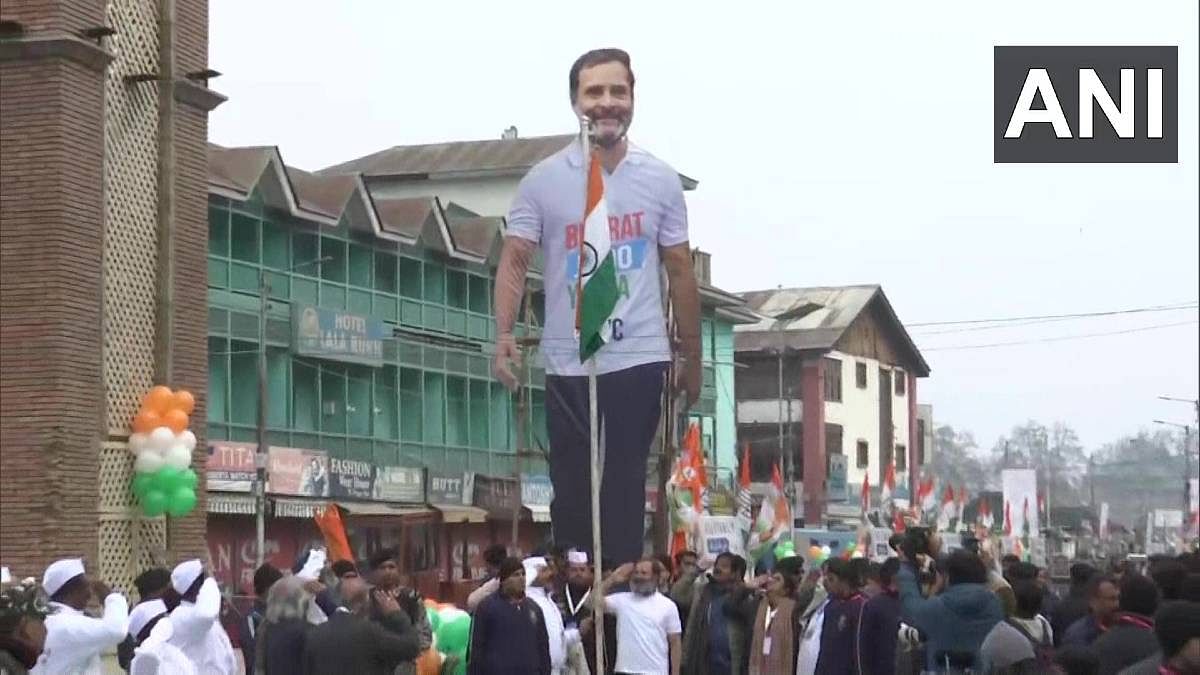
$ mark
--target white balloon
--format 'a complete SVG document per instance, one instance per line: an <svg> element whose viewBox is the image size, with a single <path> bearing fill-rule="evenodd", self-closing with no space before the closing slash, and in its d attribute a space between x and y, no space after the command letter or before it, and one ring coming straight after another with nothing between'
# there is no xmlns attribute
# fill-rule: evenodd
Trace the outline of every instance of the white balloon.
<svg viewBox="0 0 1200 675"><path fill-rule="evenodd" d="M831 549L829 545L824 545L821 550L822 550L823 555L827 557L832 554L831 553Z"/></svg>
<svg viewBox="0 0 1200 675"><path fill-rule="evenodd" d="M179 433L177 440L186 448L189 453L194 451L197 441L194 433L190 430L185 429L180 435Z"/></svg>
<svg viewBox="0 0 1200 675"><path fill-rule="evenodd" d="M136 458L134 468L137 473L156 473L163 467L164 461L162 457L156 453L152 452L143 452Z"/></svg>
<svg viewBox="0 0 1200 675"><path fill-rule="evenodd" d="M128 446L129 450L136 456L146 449L148 442L148 436L144 433L134 433L129 436Z"/></svg>
<svg viewBox="0 0 1200 675"><path fill-rule="evenodd" d="M175 444L162 456L166 466L176 469L185 469L191 464L191 453L186 447L181 444Z"/></svg>
<svg viewBox="0 0 1200 675"><path fill-rule="evenodd" d="M176 440L174 432L169 428L164 426L156 428L150 433L148 441L149 446L157 451L161 454L166 452L174 444Z"/></svg>

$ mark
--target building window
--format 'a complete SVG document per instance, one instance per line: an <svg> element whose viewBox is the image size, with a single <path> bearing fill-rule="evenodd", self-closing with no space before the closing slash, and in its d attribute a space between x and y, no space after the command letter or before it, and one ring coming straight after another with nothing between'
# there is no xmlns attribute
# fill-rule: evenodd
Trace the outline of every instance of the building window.
<svg viewBox="0 0 1200 675"><path fill-rule="evenodd" d="M468 280L469 290L469 305L470 311L481 314L485 314L489 313L491 299L489 289L488 279L484 277L476 275L470 275Z"/></svg>
<svg viewBox="0 0 1200 675"><path fill-rule="evenodd" d="M422 376L421 371L402 367L400 371L400 425L401 439L405 441L420 441L423 437L423 407Z"/></svg>
<svg viewBox="0 0 1200 675"><path fill-rule="evenodd" d="M349 283L354 286L366 289L372 288L374 284L374 276L372 268L374 253L369 247L351 244L349 248Z"/></svg>
<svg viewBox="0 0 1200 675"><path fill-rule="evenodd" d="M320 417L319 388L319 369L312 365L294 360L292 368L292 400L293 426L295 430L313 432L318 430Z"/></svg>
<svg viewBox="0 0 1200 675"><path fill-rule="evenodd" d="M347 246L346 242L329 237L321 237L321 257L326 259L319 266L321 280L345 284L347 278Z"/></svg>
<svg viewBox="0 0 1200 675"><path fill-rule="evenodd" d="M397 288L396 281L396 259L394 256L384 252L375 252L374 279L374 287L376 291L388 293L396 293Z"/></svg>
<svg viewBox="0 0 1200 675"><path fill-rule="evenodd" d="M907 471L907 450L905 445L901 444L897 444L895 447L895 465L897 471Z"/></svg>
<svg viewBox="0 0 1200 675"><path fill-rule="evenodd" d="M422 281L422 262L413 258L399 257L399 287L401 295L411 298L421 298L423 294Z"/></svg>
<svg viewBox="0 0 1200 675"><path fill-rule="evenodd" d="M449 376L446 379L446 403L447 407L446 422L446 445L464 447L469 445L469 420L470 422L467 387L467 382L465 378Z"/></svg>
<svg viewBox="0 0 1200 675"><path fill-rule="evenodd" d="M838 424L825 423L825 439L826 455L843 454L843 426Z"/></svg>
<svg viewBox="0 0 1200 675"><path fill-rule="evenodd" d="M484 449L488 448L489 424L489 382L473 378L469 383L469 408L470 422L469 427L470 445L475 448Z"/></svg>
<svg viewBox="0 0 1200 675"><path fill-rule="evenodd" d="M906 377L904 371L897 369L893 372L895 387L895 396L905 396L906 392Z"/></svg>
<svg viewBox="0 0 1200 675"><path fill-rule="evenodd" d="M260 263L259 236L260 221L254 217L236 212L232 214L231 231L232 236L231 255L233 259L255 264Z"/></svg>
<svg viewBox="0 0 1200 675"><path fill-rule="evenodd" d="M831 402L842 402L842 384L841 369L842 363L839 359L825 358L823 361L824 373L824 400Z"/></svg>
<svg viewBox="0 0 1200 675"><path fill-rule="evenodd" d="M451 307L459 309L467 309L468 305L468 286L467 277L463 272L448 270L446 276L447 304Z"/></svg>
<svg viewBox="0 0 1200 675"><path fill-rule="evenodd" d="M926 436L925 419L917 419L917 456L916 458L918 466L924 466L926 462L925 440Z"/></svg>
<svg viewBox="0 0 1200 675"><path fill-rule="evenodd" d="M374 377L373 422L373 435L377 438L394 440L399 438L397 420L398 401L396 385L397 370L395 366L387 365L376 371Z"/></svg>
<svg viewBox="0 0 1200 675"><path fill-rule="evenodd" d="M867 441L863 440L858 440L856 446L856 464L858 468L867 468L869 465L869 445Z"/></svg>
<svg viewBox="0 0 1200 675"><path fill-rule="evenodd" d="M867 364L860 362L856 362L856 386L860 389L865 389L868 387Z"/></svg>

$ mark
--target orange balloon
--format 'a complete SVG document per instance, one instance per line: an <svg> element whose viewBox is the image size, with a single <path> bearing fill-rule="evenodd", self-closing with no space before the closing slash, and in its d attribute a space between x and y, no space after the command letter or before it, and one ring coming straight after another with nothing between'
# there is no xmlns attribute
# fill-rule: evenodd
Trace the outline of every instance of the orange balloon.
<svg viewBox="0 0 1200 675"><path fill-rule="evenodd" d="M193 394L186 390L179 390L173 393L173 400L172 404L174 408L181 410L187 415L191 415L194 411L195 401Z"/></svg>
<svg viewBox="0 0 1200 675"><path fill-rule="evenodd" d="M171 389L162 385L158 385L149 390L143 400L143 408L149 410L153 411L161 415L165 414L172 406L174 395Z"/></svg>
<svg viewBox="0 0 1200 675"><path fill-rule="evenodd" d="M162 417L162 424L170 428L173 432L177 434L182 432L188 428L189 420L188 415L178 408L172 408L165 413Z"/></svg>
<svg viewBox="0 0 1200 675"><path fill-rule="evenodd" d="M138 433L149 433L154 429L163 425L163 418L155 411L144 408L138 412L133 421L133 430Z"/></svg>

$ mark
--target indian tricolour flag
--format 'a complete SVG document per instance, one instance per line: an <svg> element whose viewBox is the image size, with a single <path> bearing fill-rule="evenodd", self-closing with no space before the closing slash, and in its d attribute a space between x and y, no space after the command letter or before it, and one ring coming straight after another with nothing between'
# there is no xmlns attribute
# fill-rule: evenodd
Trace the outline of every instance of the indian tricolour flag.
<svg viewBox="0 0 1200 675"><path fill-rule="evenodd" d="M576 308L576 328L579 338L581 362L585 362L612 339L612 325L610 321L616 307L619 295L617 283L616 264L611 245L603 172L598 153L589 153L585 216L579 254L579 272ZM587 150L588 144L585 136L582 146Z"/></svg>

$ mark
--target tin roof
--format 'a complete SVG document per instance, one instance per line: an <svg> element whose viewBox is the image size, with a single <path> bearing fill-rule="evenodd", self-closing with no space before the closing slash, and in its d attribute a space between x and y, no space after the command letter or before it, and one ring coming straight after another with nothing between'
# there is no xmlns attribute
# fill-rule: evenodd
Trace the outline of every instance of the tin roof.
<svg viewBox="0 0 1200 675"><path fill-rule="evenodd" d="M791 349L821 351L831 350L860 315L871 306L878 307L887 325L894 329L898 350L907 357L918 376L929 376L929 367L893 310L879 284L759 290L742 293L748 307L761 317L757 323L740 325L735 328L737 352L773 349L779 345L779 330L783 331L786 345ZM797 318L786 319L778 327L776 317L791 314Z"/></svg>
<svg viewBox="0 0 1200 675"><path fill-rule="evenodd" d="M561 150L575 139L575 134L552 135L493 140L460 141L392 147L320 170L318 174L327 175L349 173L360 173L369 179L389 177L414 178L439 178L481 175L522 175L539 162ZM699 182L680 173L681 182L685 190L695 189Z"/></svg>

